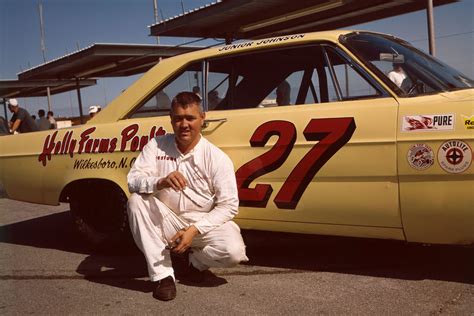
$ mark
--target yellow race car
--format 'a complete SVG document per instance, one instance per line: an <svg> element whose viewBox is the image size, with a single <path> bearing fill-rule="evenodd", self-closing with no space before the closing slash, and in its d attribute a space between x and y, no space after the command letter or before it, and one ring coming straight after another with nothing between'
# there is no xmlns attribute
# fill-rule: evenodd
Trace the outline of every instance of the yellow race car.
<svg viewBox="0 0 474 316"><path fill-rule="evenodd" d="M404 240L411 242L450 244L474 244L474 173L472 164L474 140L474 81L395 36L349 30L291 35L232 44L198 51L163 60L120 95L87 124L74 128L0 137L0 178L10 199L53 205L68 201L79 231L90 241L100 242L120 239L128 228L126 210L127 190L126 175L138 154L150 138L172 132L169 116L170 99L182 91L193 91L201 96L208 117L201 133L230 156L235 166L241 209L236 221L243 228L248 229Z"/></svg>

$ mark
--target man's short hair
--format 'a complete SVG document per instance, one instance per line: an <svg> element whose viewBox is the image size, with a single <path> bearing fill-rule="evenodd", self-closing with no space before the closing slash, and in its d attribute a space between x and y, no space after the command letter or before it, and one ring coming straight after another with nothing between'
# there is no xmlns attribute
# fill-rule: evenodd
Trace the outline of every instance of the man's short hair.
<svg viewBox="0 0 474 316"><path fill-rule="evenodd" d="M197 104L199 107L202 112L202 110L201 99L195 93L185 91L187 92L181 92L174 97L171 103L171 111L175 106L179 106L183 108L187 108L189 106L193 104Z"/></svg>
<svg viewBox="0 0 474 316"><path fill-rule="evenodd" d="M38 112L38 114L40 117L44 117L45 115L45 111L42 109L41 108Z"/></svg>

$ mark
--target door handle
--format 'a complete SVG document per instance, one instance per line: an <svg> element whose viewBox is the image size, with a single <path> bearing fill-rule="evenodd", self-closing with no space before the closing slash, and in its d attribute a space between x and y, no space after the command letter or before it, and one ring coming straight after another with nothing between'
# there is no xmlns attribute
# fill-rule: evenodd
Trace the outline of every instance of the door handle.
<svg viewBox="0 0 474 316"><path fill-rule="evenodd" d="M203 129L208 127L210 124L211 123L219 123L221 124L227 122L227 118L218 118L216 119L205 119L202 127Z"/></svg>

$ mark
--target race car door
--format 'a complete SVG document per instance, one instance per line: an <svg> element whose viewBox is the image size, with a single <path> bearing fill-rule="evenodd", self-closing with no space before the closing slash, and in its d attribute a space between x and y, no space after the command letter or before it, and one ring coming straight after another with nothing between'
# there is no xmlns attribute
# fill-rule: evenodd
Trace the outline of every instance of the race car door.
<svg viewBox="0 0 474 316"><path fill-rule="evenodd" d="M203 135L227 153L234 163L239 191L240 207L238 222L243 228L352 236L403 239L399 210L396 159L396 142L397 102L359 66L354 63L341 49L329 44L314 44L289 47L280 47L208 60L204 67L205 71L204 103L208 113Z"/></svg>

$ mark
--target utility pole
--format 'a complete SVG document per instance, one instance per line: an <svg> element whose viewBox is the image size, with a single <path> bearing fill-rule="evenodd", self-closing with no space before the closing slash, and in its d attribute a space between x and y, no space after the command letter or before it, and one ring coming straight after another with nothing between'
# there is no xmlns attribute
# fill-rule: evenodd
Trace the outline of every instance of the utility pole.
<svg viewBox="0 0 474 316"><path fill-rule="evenodd" d="M154 21L156 25L159 22L158 17L158 9L157 0L153 0L154 16ZM160 44L160 41L159 36L156 36L157 44Z"/></svg>
<svg viewBox="0 0 474 316"><path fill-rule="evenodd" d="M46 62L45 51L46 50L44 38L45 36L44 30L43 15L43 10L42 3L40 2L38 3L39 9L40 27L40 32L41 40L40 38L41 44L40 42L43 59L43 62Z"/></svg>
<svg viewBox="0 0 474 316"><path fill-rule="evenodd" d="M40 2L38 3L39 7L40 29L41 39L41 49L43 58L43 62L46 62L46 58L45 53L46 49L45 44L45 36L43 18L43 10L42 3ZM48 111L52 111L51 100L50 87L46 87L48 106Z"/></svg>
<svg viewBox="0 0 474 316"><path fill-rule="evenodd" d="M427 0L427 17L428 23L429 43L429 51L432 56L435 56L436 51L435 50L435 37L434 33L435 33L434 29L434 25L433 4L433 0Z"/></svg>

